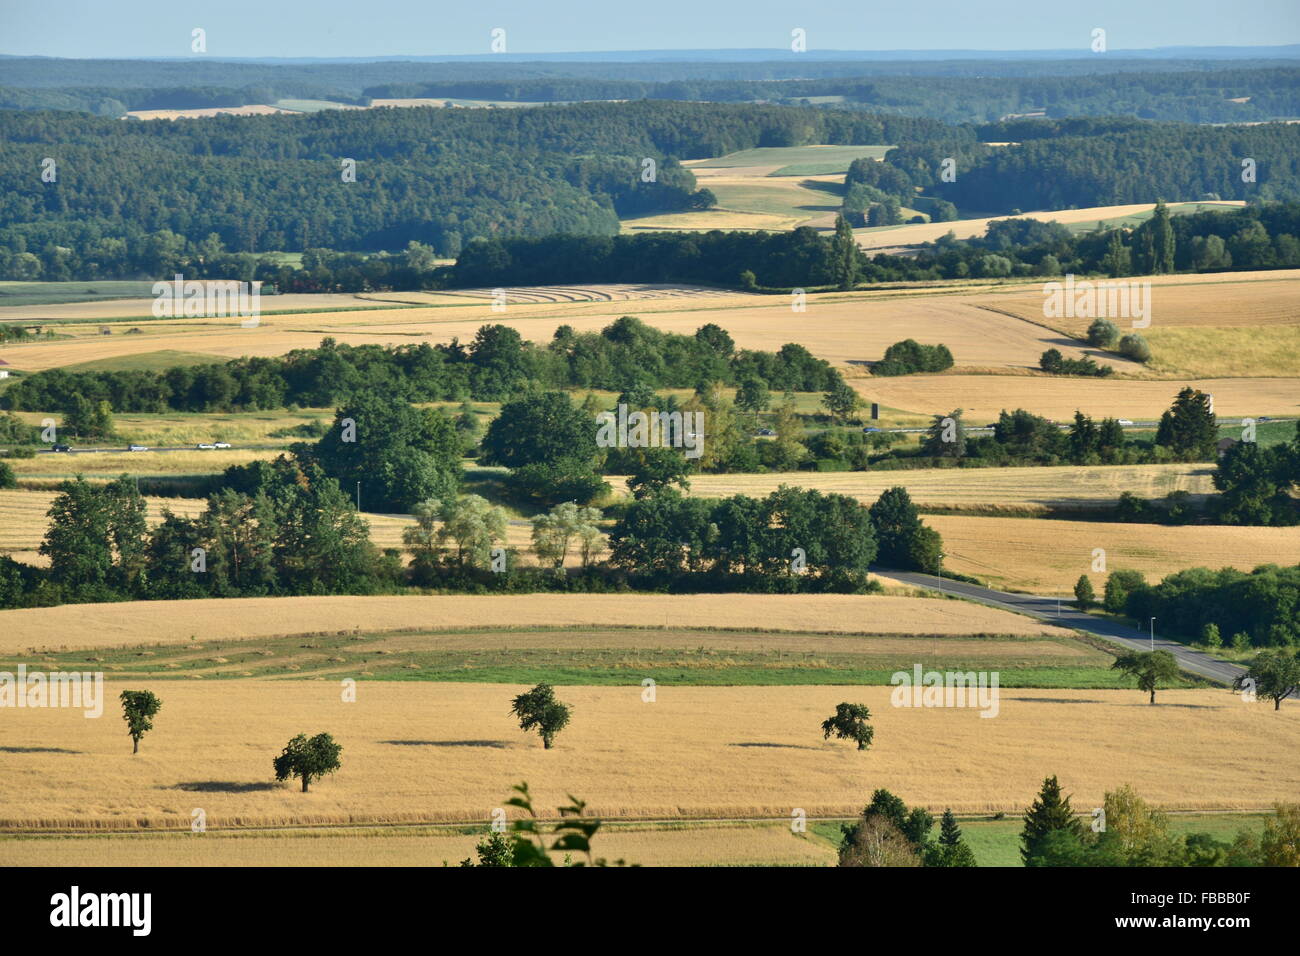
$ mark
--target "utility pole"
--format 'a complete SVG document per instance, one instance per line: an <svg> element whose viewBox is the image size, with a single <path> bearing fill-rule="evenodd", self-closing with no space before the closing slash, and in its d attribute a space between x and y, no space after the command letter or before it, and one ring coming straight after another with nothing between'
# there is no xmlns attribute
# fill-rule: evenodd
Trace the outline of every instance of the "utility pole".
<svg viewBox="0 0 1300 956"><path fill-rule="evenodd" d="M1150 617L1150 631L1151 651L1155 651L1154 644L1154 623L1156 619L1155 617Z"/></svg>
<svg viewBox="0 0 1300 956"><path fill-rule="evenodd" d="M361 482L358 480L356 483L356 509L359 513L361 511L360 496L360 488Z"/></svg>

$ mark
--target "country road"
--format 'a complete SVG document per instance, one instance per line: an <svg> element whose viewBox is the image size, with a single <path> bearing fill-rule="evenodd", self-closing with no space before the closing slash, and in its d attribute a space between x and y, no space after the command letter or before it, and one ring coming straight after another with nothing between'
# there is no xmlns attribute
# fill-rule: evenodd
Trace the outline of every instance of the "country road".
<svg viewBox="0 0 1300 956"><path fill-rule="evenodd" d="M872 567L874 572L909 585L938 590L1089 633L1129 650L1148 651L1153 649L1150 634L1109 619L1081 613L1066 601L1058 598L1010 593L915 572L896 571ZM1157 632L1153 648L1169 651L1184 671L1227 685L1247 670L1242 667L1216 658L1159 636L1157 619Z"/></svg>

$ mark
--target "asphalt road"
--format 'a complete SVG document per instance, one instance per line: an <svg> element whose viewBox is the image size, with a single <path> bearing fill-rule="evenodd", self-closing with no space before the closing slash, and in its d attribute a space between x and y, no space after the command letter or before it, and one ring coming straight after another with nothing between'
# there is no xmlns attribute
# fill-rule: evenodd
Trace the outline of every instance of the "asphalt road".
<svg viewBox="0 0 1300 956"><path fill-rule="evenodd" d="M873 568L878 573L911 585L938 590L1089 633L1129 650L1146 652L1153 649L1150 634L1117 622L1079 612L1063 599L1058 602L1058 598L1009 593L920 573ZM1184 671L1228 685L1239 675L1246 673L1245 668L1194 650L1180 643L1159 637L1158 620L1154 648L1170 651Z"/></svg>

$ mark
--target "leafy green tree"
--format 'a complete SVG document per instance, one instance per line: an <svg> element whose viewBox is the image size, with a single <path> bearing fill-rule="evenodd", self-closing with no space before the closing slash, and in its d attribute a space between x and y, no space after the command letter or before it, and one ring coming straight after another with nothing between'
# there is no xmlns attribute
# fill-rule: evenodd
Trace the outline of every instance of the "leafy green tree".
<svg viewBox="0 0 1300 956"><path fill-rule="evenodd" d="M1095 604L1095 593L1090 580L1086 574L1080 576L1074 587L1074 592L1076 600L1076 606L1081 610L1087 610Z"/></svg>
<svg viewBox="0 0 1300 956"><path fill-rule="evenodd" d="M746 412L755 413L765 410L769 405L771 400L770 393L767 383L759 378L751 376L741 381L738 389L735 402L736 406Z"/></svg>
<svg viewBox="0 0 1300 956"><path fill-rule="evenodd" d="M342 747L327 733L320 733L308 739L305 734L298 734L288 742L281 755L273 760L276 781L283 781L293 777L300 777L302 784L302 792L308 792L310 782L339 769Z"/></svg>
<svg viewBox="0 0 1300 956"><path fill-rule="evenodd" d="M1253 685L1258 700L1272 699L1276 710L1280 710L1280 704L1284 699L1300 690L1300 653L1284 648L1261 651L1250 664L1247 673L1234 678L1234 688L1240 690L1245 686Z"/></svg>
<svg viewBox="0 0 1300 956"><path fill-rule="evenodd" d="M1162 650L1147 652L1133 652L1121 655L1113 662L1111 669L1120 671L1136 680L1138 688L1149 693L1149 703L1154 705L1156 691L1160 683L1176 680L1179 676L1179 670L1176 659L1170 652Z"/></svg>
<svg viewBox="0 0 1300 956"><path fill-rule="evenodd" d="M1202 629L1201 640L1206 646L1212 649L1216 649L1222 647L1222 639L1220 631L1217 625L1213 622L1207 622Z"/></svg>
<svg viewBox="0 0 1300 956"><path fill-rule="evenodd" d="M1129 866L1179 866L1185 863L1184 844L1171 833L1168 816L1147 804L1130 785L1123 785L1116 790L1105 793L1103 803L1105 829L1098 840L1099 850L1103 856L1111 855Z"/></svg>
<svg viewBox="0 0 1300 956"><path fill-rule="evenodd" d="M502 833L494 833L488 834L476 844L477 865L467 859L462 861L461 867L471 867L476 865L480 867L514 867L514 843L509 837Z"/></svg>
<svg viewBox="0 0 1300 956"><path fill-rule="evenodd" d="M108 439L114 437L114 430L111 405L106 401L93 401L79 393L74 396L70 406L65 414L61 429L64 434L80 438L97 438Z"/></svg>
<svg viewBox="0 0 1300 956"><path fill-rule="evenodd" d="M874 729L869 725L870 713L866 705L843 702L837 705L836 714L822 722L823 738L828 739L833 735L838 739L846 739L856 742L858 751L869 749L874 735Z"/></svg>
<svg viewBox="0 0 1300 956"><path fill-rule="evenodd" d="M599 551L601 534L598 523L601 517L599 509L580 506L570 501L554 506L549 513L539 514L532 519L532 535L533 549L540 561L558 570L562 568L572 543L577 540L585 568Z"/></svg>
<svg viewBox="0 0 1300 956"><path fill-rule="evenodd" d="M1125 613L1131 595L1144 589L1146 585L1144 576L1136 570L1119 569L1108 574L1104 590L1103 605L1106 611L1115 614Z"/></svg>
<svg viewBox="0 0 1300 956"><path fill-rule="evenodd" d="M822 405L834 416L841 421L847 422L862 405L862 399L855 390L841 379L823 396Z"/></svg>
<svg viewBox="0 0 1300 956"><path fill-rule="evenodd" d="M554 463L571 459L590 461L596 456L596 423L572 403L567 393L555 391L532 395L504 404L497 418L492 421L482 442L483 454L480 460L484 463L516 468L529 464Z"/></svg>
<svg viewBox="0 0 1300 956"><path fill-rule="evenodd" d="M627 486L633 497L637 499L656 494L673 485L689 491L690 483L687 477L690 467L684 456L674 449L663 447L628 449L625 458L631 466L627 480Z"/></svg>
<svg viewBox="0 0 1300 956"><path fill-rule="evenodd" d="M1046 840L1054 834L1062 834L1067 837L1082 838L1084 831L1083 823L1073 814L1069 796L1063 796L1056 775L1045 779L1038 795L1024 816L1024 823L1020 839L1022 860L1026 866L1039 865L1038 858Z"/></svg>
<svg viewBox="0 0 1300 956"><path fill-rule="evenodd" d="M526 732L537 729L543 741L544 749L551 749L556 735L569 723L571 715L571 707L555 699L553 687L548 683L542 682L529 691L515 697L512 704L511 715L519 719L521 729Z"/></svg>
<svg viewBox="0 0 1300 956"><path fill-rule="evenodd" d="M119 696L123 707L123 715L128 727L128 733L133 741L133 754L138 753L140 740L144 734L153 729L153 717L160 711L161 701L152 692L124 690Z"/></svg>
<svg viewBox="0 0 1300 956"><path fill-rule="evenodd" d="M504 509L493 505L481 496L470 494L439 503L438 514L441 524L437 534L439 547L450 541L455 543L457 568L472 566L483 568L489 565L493 546L506 538L507 515Z"/></svg>
<svg viewBox="0 0 1300 956"><path fill-rule="evenodd" d="M351 496L359 484L362 508L407 514L416 503L430 498L444 499L453 495L459 488L461 440L451 419L439 410L413 407L376 391L360 391L337 411L333 427L306 453Z"/></svg>
<svg viewBox="0 0 1300 956"><path fill-rule="evenodd" d="M937 531L922 524L918 512L905 487L898 486L885 490L869 510L878 546L878 560L887 566L936 573L941 559L942 540Z"/></svg>
<svg viewBox="0 0 1300 956"><path fill-rule="evenodd" d="M145 563L147 541L146 506L133 481L125 475L103 486L92 486L81 477L62 485L47 514L50 521L39 552L48 558L50 577L71 595L86 600L102 600L113 592L129 591L136 585Z"/></svg>

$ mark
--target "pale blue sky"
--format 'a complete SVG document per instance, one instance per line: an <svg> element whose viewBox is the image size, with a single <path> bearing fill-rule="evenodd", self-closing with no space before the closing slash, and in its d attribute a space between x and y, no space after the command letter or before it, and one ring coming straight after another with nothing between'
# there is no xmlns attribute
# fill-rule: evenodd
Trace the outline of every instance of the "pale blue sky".
<svg viewBox="0 0 1300 956"><path fill-rule="evenodd" d="M0 53L95 58L189 56L191 29L206 29L210 57L356 57L487 53L491 28L505 27L509 54L661 49L767 48L788 52L792 28L806 29L810 50L974 49L979 50L1077 49L1086 54L1092 28L1106 28L1110 50L1197 45L1274 45L1300 43L1300 4L1295 0L1093 0L1087 3L1033 0L813 0L803 3L775 0L466 0L454 3L421 0L0 0Z"/></svg>

